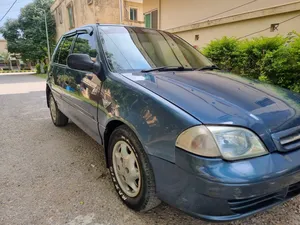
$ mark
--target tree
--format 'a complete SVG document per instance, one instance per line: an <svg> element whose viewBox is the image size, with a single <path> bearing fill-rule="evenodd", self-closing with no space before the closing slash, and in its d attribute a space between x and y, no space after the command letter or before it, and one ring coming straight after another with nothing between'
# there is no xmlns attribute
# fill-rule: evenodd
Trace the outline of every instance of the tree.
<svg viewBox="0 0 300 225"><path fill-rule="evenodd" d="M7 48L10 53L20 53L22 57L23 61L29 60L33 61L45 59L47 56L47 45L46 38L44 17L44 13L46 13L48 29L49 40L51 48L54 49L56 41L55 40L56 31L55 26L55 20L53 16L50 11L50 7L53 1L51 0L34 0L34 2L27 5L22 9L19 18L14 20L7 20L3 27L0 30L0 32L7 41Z"/></svg>
<svg viewBox="0 0 300 225"><path fill-rule="evenodd" d="M2 58L5 64L8 65L10 70L12 69L11 62L10 56L11 57L9 52L3 52L0 54L0 58Z"/></svg>

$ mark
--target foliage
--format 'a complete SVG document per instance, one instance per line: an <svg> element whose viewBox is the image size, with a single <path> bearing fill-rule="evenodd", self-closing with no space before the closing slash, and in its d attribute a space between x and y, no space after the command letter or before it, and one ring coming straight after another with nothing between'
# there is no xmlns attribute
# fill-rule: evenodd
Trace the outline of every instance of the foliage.
<svg viewBox="0 0 300 225"><path fill-rule="evenodd" d="M44 72L47 73L48 71L48 65L46 64L44 64Z"/></svg>
<svg viewBox="0 0 300 225"><path fill-rule="evenodd" d="M8 70L12 69L11 68L10 59L10 53L8 52L2 52L0 55L0 59L4 61L3 62L9 67L7 68L3 68L3 70L9 69Z"/></svg>
<svg viewBox="0 0 300 225"><path fill-rule="evenodd" d="M241 54L240 49L240 45L239 41L234 38L223 37L222 39L219 39L211 41L209 45L205 48L204 47L203 54L205 55L209 58L214 62L215 62L217 66L225 70L231 71L235 71L238 67L240 60Z"/></svg>
<svg viewBox="0 0 300 225"><path fill-rule="evenodd" d="M212 41L208 46L204 48L203 53L222 69L228 71L269 83L279 85L284 88L288 88L296 92L300 92L300 35L292 31L287 37L278 36L269 38L267 37L254 38L250 40L238 40L234 38L223 37L222 39Z"/></svg>
<svg viewBox="0 0 300 225"><path fill-rule="evenodd" d="M35 68L36 66L36 69L37 74L39 74L41 73L41 66L38 62L38 64L36 64Z"/></svg>
<svg viewBox="0 0 300 225"><path fill-rule="evenodd" d="M0 58L3 59L4 63L7 64L9 63L10 57L10 53L8 52L3 52L0 54Z"/></svg>
<svg viewBox="0 0 300 225"><path fill-rule="evenodd" d="M50 7L53 1L51 0L34 0L33 2L27 5L22 9L18 19L10 19L6 21L4 25L0 30L7 42L8 51L12 53L20 53L22 57L23 61L29 60L33 61L43 59L47 57L47 48L45 26L44 16L44 12L46 13L47 23L50 45L53 49L55 45L55 37L56 33L55 28L55 21L53 16L50 11Z"/></svg>
<svg viewBox="0 0 300 225"><path fill-rule="evenodd" d="M60 86L64 88L67 88L65 87L69 86L73 89L76 90L77 88L77 84L74 77L72 77L65 75L60 75L62 76L58 76L57 81L57 82L59 85Z"/></svg>
<svg viewBox="0 0 300 225"><path fill-rule="evenodd" d="M277 36L272 38L264 37L254 38L250 40L248 40L240 41L240 50L242 53L242 57L239 65L240 71L241 74L245 74L252 78L258 79L263 72L262 63L262 62L265 56L270 52L276 51L277 50L282 46L285 44L285 40L286 39L281 36Z"/></svg>
<svg viewBox="0 0 300 225"><path fill-rule="evenodd" d="M60 61L58 62L65 65L66 64L66 60L69 54L70 49L72 45L74 37L70 37L72 38L68 38L63 41L60 46L61 46L59 51L57 51L54 57L54 61Z"/></svg>

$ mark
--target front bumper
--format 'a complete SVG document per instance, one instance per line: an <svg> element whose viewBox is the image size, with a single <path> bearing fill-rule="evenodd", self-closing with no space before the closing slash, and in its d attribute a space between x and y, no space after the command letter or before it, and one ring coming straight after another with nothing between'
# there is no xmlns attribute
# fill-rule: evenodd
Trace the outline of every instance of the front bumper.
<svg viewBox="0 0 300 225"><path fill-rule="evenodd" d="M234 162L228 162L218 159L210 159L199 157L176 148L176 163L174 164L153 156L149 156L155 175L158 197L169 204L186 212L192 215L203 219L217 221L228 221L242 218L267 209L283 202L299 194L300 192L300 151L296 151L285 154L274 153L264 156L251 159Z"/></svg>

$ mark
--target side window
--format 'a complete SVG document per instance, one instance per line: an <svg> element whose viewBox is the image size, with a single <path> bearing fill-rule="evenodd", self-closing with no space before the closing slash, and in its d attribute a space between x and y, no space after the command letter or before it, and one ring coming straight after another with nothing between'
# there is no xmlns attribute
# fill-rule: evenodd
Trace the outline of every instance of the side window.
<svg viewBox="0 0 300 225"><path fill-rule="evenodd" d="M59 45L53 55L53 61L54 63L58 63L59 56L60 50L65 38L64 38L60 41Z"/></svg>
<svg viewBox="0 0 300 225"><path fill-rule="evenodd" d="M66 38L65 38L62 43L60 47L58 62L60 64L66 65L66 61L68 56L69 55L72 44L73 41L75 36L71 36Z"/></svg>
<svg viewBox="0 0 300 225"><path fill-rule="evenodd" d="M76 53L87 54L93 59L95 59L97 56L97 52L95 39L94 37L89 35L90 34L79 34L75 42L73 53Z"/></svg>

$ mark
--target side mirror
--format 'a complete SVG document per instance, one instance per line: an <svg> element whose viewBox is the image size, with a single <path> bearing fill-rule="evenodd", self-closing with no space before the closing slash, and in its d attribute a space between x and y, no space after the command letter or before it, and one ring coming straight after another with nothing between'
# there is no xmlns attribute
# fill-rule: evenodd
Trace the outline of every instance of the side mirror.
<svg viewBox="0 0 300 225"><path fill-rule="evenodd" d="M97 62L94 62L88 54L70 54L67 59L67 65L71 68L73 69L86 71L94 73L102 78L101 74L101 64Z"/></svg>

